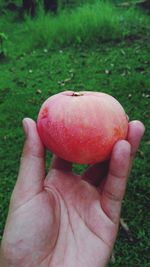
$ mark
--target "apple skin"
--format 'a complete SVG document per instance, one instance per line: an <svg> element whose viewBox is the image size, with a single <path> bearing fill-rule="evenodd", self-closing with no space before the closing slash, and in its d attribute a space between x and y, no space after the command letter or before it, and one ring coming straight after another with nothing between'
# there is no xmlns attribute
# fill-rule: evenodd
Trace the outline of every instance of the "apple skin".
<svg viewBox="0 0 150 267"><path fill-rule="evenodd" d="M91 164L104 161L109 159L114 144L119 140L126 139L128 130L128 118L123 108L115 98L107 94L98 92L86 91L81 92L65 91L48 98L43 104L38 115L37 124L38 132L42 141L46 148L61 158L74 163L83 164Z"/></svg>

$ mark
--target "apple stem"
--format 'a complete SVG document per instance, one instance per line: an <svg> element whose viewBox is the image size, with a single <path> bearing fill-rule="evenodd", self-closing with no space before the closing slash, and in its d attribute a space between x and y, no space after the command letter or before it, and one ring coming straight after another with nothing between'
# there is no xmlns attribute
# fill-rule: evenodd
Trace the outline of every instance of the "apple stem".
<svg viewBox="0 0 150 267"><path fill-rule="evenodd" d="M72 96L80 96L85 95L83 93L79 92L73 92Z"/></svg>

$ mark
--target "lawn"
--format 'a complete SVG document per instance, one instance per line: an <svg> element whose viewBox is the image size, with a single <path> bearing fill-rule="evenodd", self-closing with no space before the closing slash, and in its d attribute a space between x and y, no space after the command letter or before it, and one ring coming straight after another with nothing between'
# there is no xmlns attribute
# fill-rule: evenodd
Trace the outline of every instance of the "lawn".
<svg viewBox="0 0 150 267"><path fill-rule="evenodd" d="M146 131L140 147L137 154L129 181L125 198L123 202L122 217L130 229L132 238L129 237L124 230L120 227L119 233L115 247L115 262L109 264L109 266L120 267L150 267L148 251L150 247L149 238L150 221L149 210L150 182L149 184L150 162L149 152L150 144L150 108L150 36L149 32L150 18L147 14L140 13L131 20L131 12L129 16L124 13L130 11L117 8L112 14L117 14L115 20L109 19L105 20L106 16L102 16L101 22L97 20L94 25L88 20L87 28L78 27L82 10L77 10L77 17L75 17L75 10L71 18L70 12L66 11L65 16L69 17L76 27L76 31L66 35L67 28L63 13L54 18L50 16L44 17L41 13L38 18L32 21L28 18L24 21L19 21L9 12L0 16L0 32L4 32L8 39L3 41L5 57L0 57L0 158L1 162L0 167L0 237L1 239L8 210L9 200L17 178L20 157L22 149L24 138L22 127L22 119L25 117L30 117L36 120L41 105L46 98L56 93L66 90L75 90L79 91L83 90L100 91L113 95L122 104L131 120L139 119L145 124ZM44 25L50 21L48 27L53 24L54 29L51 35L48 28L45 30ZM97 32L96 23L103 25L103 31L101 35ZM107 38L108 28L114 31L111 38ZM78 172L82 171L83 167L78 165L75 167ZM47 165L48 167L51 155L47 154ZM85 13L90 14L87 6L85 6ZM83 38L85 30L87 30L87 38ZM88 38L88 28L92 38ZM55 29L58 33L55 37Z"/></svg>

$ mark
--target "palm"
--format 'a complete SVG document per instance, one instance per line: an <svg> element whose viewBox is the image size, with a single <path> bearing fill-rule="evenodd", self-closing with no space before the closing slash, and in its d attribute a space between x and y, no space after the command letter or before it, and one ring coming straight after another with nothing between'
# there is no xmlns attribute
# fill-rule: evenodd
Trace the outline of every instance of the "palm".
<svg viewBox="0 0 150 267"><path fill-rule="evenodd" d="M110 163L107 169L108 173L106 177L106 166L98 164L92 166L86 171L82 177L71 173L71 164L55 157L50 170L45 180L45 162L43 154L44 150L37 134L34 122L29 122L32 123L32 136L25 145L18 179L11 199L10 208L2 242L2 248L0 251L0 266L5 267L71 267L84 267L96 267L105 266L111 252L116 236L122 199L124 194L129 168L132 162L132 157L130 154L130 144L124 140L114 146ZM136 150L140 139L143 133L143 127L138 123L134 129L134 122L130 131L129 129L128 139L132 145L132 155ZM135 130L138 125L139 130Z"/></svg>
<svg viewBox="0 0 150 267"><path fill-rule="evenodd" d="M72 266L93 266L92 262L96 263L95 266L100 266L100 263L105 262L110 252L110 247L112 247L112 240L114 241L115 234L117 230L117 225L112 222L106 215L102 209L100 203L100 197L99 193L95 188L85 181L82 180L79 176L72 174L66 174L57 170L49 174L49 177L45 184L47 192L52 193L57 204L59 215L60 225L57 221L55 225L59 226L59 233L57 237L52 257L50 261L50 266L62 266L62 262L66 259L63 266L69 266L70 259L72 262ZM101 251L102 257L99 257L99 251Z"/></svg>
<svg viewBox="0 0 150 267"><path fill-rule="evenodd" d="M20 249L21 254L18 257L26 259L26 266L28 266L28 262L32 262L32 267L37 266L41 267L66 266L64 267L70 266L69 262L72 261L72 266L93 266L93 263L99 267L101 262L105 263L108 258L117 229L117 225L110 220L102 209L100 203L100 197L99 192L95 188L85 181L81 180L81 177L71 174L67 174L56 170L49 173L48 177L45 181L44 190L22 205L12 213L11 218L12 232L17 226L19 239L13 241L15 245L14 248L14 255ZM99 252L101 252L101 257L99 256ZM23 244L20 242L23 240Z"/></svg>

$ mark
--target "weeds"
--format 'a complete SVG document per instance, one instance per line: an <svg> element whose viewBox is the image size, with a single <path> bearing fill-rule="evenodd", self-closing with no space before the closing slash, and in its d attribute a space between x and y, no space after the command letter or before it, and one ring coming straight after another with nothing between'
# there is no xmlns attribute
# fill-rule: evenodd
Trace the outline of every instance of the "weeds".
<svg viewBox="0 0 150 267"><path fill-rule="evenodd" d="M117 8L109 2L105 1L97 1L93 4L85 4L75 9L71 10L64 10L60 12L57 16L53 16L49 14L45 15L41 7L39 10L38 15L36 19L32 20L28 17L26 22L28 37L30 35L29 46L38 47L45 47L52 48L69 45L77 44L85 43L83 44L91 45L95 42L104 42L112 40L121 40L126 37L132 35L139 34L139 32L145 30L145 34L147 34L150 27L150 19L146 15L132 7L124 10Z"/></svg>
<svg viewBox="0 0 150 267"><path fill-rule="evenodd" d="M7 51L4 45L4 42L8 39L6 34L2 32L0 32L0 59L5 58L7 54Z"/></svg>

